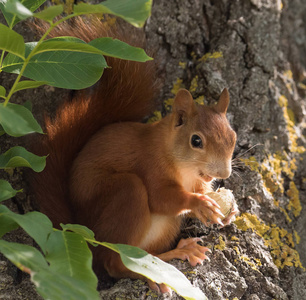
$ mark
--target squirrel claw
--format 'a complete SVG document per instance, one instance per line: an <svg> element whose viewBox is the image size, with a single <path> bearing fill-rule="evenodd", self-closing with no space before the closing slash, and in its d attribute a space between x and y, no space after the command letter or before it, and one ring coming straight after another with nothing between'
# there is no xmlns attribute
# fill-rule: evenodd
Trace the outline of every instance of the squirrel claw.
<svg viewBox="0 0 306 300"><path fill-rule="evenodd" d="M148 284L150 289L157 292L158 293L169 293L171 297L172 296L172 292L171 288L164 284L158 284L155 282L148 279L147 278L147 282Z"/></svg>

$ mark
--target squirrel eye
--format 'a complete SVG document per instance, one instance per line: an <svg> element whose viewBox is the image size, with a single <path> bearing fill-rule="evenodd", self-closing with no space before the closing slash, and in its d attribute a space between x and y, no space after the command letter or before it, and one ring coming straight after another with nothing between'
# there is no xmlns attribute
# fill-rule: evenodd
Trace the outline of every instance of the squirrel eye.
<svg viewBox="0 0 306 300"><path fill-rule="evenodd" d="M191 139L191 143L193 147L198 148L203 148L203 144L201 138L197 135L192 135Z"/></svg>

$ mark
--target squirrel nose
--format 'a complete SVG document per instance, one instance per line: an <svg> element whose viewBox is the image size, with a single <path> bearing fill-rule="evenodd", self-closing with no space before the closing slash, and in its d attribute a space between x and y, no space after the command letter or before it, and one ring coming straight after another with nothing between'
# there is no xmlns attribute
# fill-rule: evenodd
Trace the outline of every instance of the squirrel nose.
<svg viewBox="0 0 306 300"><path fill-rule="evenodd" d="M224 179L228 178L231 174L231 170L225 169L227 170L220 171L222 172L217 172L217 176L216 178L220 179Z"/></svg>
<svg viewBox="0 0 306 300"><path fill-rule="evenodd" d="M208 175L218 179L224 179L228 178L231 174L232 169L230 164L226 164L224 167L224 165L220 165L214 168L214 171L208 173Z"/></svg>

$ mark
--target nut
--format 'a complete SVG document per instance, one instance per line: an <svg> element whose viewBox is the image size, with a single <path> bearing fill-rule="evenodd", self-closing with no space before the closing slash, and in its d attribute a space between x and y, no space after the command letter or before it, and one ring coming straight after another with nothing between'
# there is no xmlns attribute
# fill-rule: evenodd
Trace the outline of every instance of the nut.
<svg viewBox="0 0 306 300"><path fill-rule="evenodd" d="M206 195L214 200L220 205L220 209L223 214L224 214L225 218L230 214L234 207L235 201L234 195L233 195L231 190L223 188L221 188L216 191L217 192L210 192L206 194L204 195Z"/></svg>

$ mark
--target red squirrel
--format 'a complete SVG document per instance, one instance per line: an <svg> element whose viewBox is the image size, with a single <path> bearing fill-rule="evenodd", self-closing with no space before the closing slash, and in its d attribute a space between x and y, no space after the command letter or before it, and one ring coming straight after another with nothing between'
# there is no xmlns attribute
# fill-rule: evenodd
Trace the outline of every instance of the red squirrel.
<svg viewBox="0 0 306 300"><path fill-rule="evenodd" d="M225 116L229 103L229 93L224 89L217 104L210 107L196 104L188 91L183 89L176 94L171 114L151 125L139 122L152 110L157 89L154 63L139 63L114 59L107 59L111 68L105 70L101 80L94 89L79 93L70 101L65 101L58 109L54 118L45 120L46 134L38 143L40 153L49 154L46 168L42 173L35 175L32 183L34 194L42 212L46 213L57 228L60 223L76 223L84 225L93 230L97 240L115 243L123 243L139 247L165 261L175 258L188 259L193 266L207 258L205 253L208 249L197 244L198 238L179 241L177 248L172 249L178 236L183 216L187 214L193 215L205 224L209 222L223 224L221 220L223 216L216 202L203 194L211 189L211 183L214 178L228 178L231 173L231 160L236 140L236 135ZM93 248L94 259L93 263L96 273L104 269L114 278L130 277L131 278L142 278L124 267L118 254L102 247ZM73 27L66 24L55 31L52 36L72 35L87 41L109 34L100 22L93 20L89 22L77 18ZM228 223L237 210L233 210L231 214L224 222ZM151 288L158 289L158 286L150 281ZM160 285L161 291L168 291L164 286Z"/></svg>

